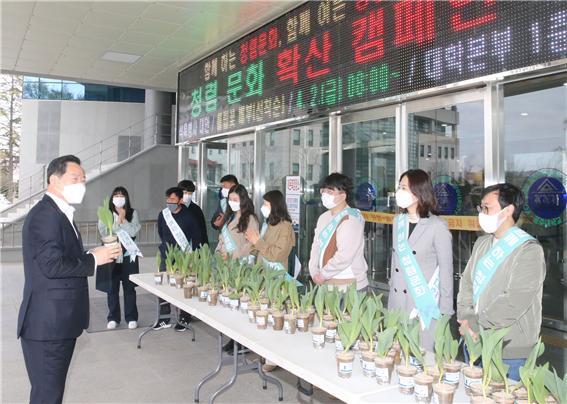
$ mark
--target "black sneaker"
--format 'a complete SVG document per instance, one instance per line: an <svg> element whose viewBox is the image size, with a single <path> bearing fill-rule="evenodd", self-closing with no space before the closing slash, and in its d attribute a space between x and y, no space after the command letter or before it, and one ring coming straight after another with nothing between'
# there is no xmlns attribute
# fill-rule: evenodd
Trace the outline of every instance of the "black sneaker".
<svg viewBox="0 0 567 404"><path fill-rule="evenodd" d="M169 324L169 320L163 320L157 323L153 326L153 330L159 330L169 328L171 327L171 324Z"/></svg>
<svg viewBox="0 0 567 404"><path fill-rule="evenodd" d="M180 324L182 323L178 323L174 326L174 330L178 332L183 332L187 330L186 325Z"/></svg>
<svg viewBox="0 0 567 404"><path fill-rule="evenodd" d="M234 354L233 353L234 347L234 341L231 339L224 345L222 350L230 355Z"/></svg>

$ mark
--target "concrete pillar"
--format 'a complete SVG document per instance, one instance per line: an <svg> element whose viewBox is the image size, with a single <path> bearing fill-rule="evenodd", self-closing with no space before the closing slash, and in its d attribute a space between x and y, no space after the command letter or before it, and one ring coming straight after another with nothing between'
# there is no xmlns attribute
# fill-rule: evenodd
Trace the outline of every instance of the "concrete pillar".
<svg viewBox="0 0 567 404"><path fill-rule="evenodd" d="M145 138L148 141L157 137L157 144L174 144L175 140L172 131L173 127L172 122L173 118L172 113L172 107L173 93L146 89L145 92Z"/></svg>

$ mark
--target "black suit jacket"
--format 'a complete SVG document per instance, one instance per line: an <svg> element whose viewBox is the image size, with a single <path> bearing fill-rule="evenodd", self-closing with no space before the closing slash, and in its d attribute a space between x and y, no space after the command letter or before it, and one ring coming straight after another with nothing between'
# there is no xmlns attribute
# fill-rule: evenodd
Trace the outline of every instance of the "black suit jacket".
<svg viewBox="0 0 567 404"><path fill-rule="evenodd" d="M204 215L202 209L195 203L191 202L187 207L190 213L194 216L200 227L202 244L208 244L208 239L206 223Z"/></svg>
<svg viewBox="0 0 567 404"><path fill-rule="evenodd" d="M89 326L89 299L87 277L93 275L95 267L94 256L84 251L81 237L76 235L73 227L66 216L58 207L51 197L46 195L28 214L22 229L24 269L25 278L23 300L19 311L17 336L35 340L55 340L76 338Z"/></svg>

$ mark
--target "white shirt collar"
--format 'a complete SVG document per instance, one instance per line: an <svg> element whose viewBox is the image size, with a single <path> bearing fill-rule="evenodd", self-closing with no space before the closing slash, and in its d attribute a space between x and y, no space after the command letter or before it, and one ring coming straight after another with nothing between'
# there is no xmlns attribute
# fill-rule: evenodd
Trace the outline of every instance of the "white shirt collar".
<svg viewBox="0 0 567 404"><path fill-rule="evenodd" d="M46 192L46 196L47 195L52 198L61 211L69 218L72 223L74 212L75 212L75 208L70 205L64 200L49 192Z"/></svg>

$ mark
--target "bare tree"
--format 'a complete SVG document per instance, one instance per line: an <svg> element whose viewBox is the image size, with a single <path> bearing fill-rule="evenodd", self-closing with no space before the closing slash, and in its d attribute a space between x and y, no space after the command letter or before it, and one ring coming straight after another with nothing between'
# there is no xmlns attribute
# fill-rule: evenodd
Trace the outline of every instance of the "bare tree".
<svg viewBox="0 0 567 404"><path fill-rule="evenodd" d="M16 196L15 176L19 163L19 155L22 114L22 94L23 80L22 76L8 75L0 75L0 177L2 181L0 185L1 192L9 201L13 201Z"/></svg>

